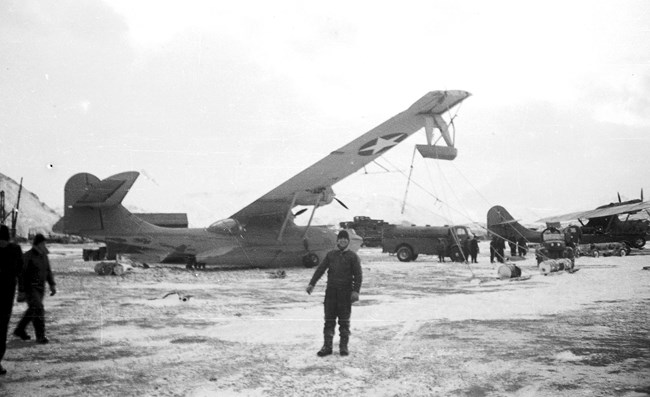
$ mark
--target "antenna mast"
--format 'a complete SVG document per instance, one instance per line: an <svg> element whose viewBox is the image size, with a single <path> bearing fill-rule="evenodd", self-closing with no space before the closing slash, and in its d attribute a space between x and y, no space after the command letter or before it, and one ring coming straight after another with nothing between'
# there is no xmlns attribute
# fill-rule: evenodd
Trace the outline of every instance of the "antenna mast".
<svg viewBox="0 0 650 397"><path fill-rule="evenodd" d="M20 199L21 195L23 178L21 176L20 184L18 192L16 205L14 209L12 210L11 231L11 236L12 240L15 240L16 236L16 227L17 219L19 211Z"/></svg>

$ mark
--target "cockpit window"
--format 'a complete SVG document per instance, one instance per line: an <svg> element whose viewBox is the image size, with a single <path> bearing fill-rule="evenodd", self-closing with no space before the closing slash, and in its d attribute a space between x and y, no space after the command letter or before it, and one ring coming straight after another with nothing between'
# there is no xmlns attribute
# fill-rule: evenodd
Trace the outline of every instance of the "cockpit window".
<svg viewBox="0 0 650 397"><path fill-rule="evenodd" d="M229 235L233 235L240 234L242 229L238 221L234 219L229 218L229 219L220 220L215 222L208 227L207 230L212 233L224 234Z"/></svg>

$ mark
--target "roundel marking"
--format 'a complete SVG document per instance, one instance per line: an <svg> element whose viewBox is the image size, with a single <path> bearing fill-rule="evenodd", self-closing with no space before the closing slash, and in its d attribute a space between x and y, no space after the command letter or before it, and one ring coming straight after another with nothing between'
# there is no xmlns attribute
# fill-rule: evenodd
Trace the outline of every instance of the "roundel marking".
<svg viewBox="0 0 650 397"><path fill-rule="evenodd" d="M407 137L408 135L404 133L393 133L376 138L366 143L359 148L358 154L362 156L369 156L381 154L396 145Z"/></svg>

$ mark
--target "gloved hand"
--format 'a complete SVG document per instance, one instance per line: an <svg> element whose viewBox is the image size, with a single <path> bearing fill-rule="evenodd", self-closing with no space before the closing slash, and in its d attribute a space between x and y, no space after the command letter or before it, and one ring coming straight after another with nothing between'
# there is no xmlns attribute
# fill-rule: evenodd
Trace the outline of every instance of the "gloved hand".
<svg viewBox="0 0 650 397"><path fill-rule="evenodd" d="M314 286L313 285L309 285L306 287L306 291L310 296L312 292L314 288Z"/></svg>
<svg viewBox="0 0 650 397"><path fill-rule="evenodd" d="M54 296L57 292L56 287L52 286L50 288L50 296Z"/></svg>
<svg viewBox="0 0 650 397"><path fill-rule="evenodd" d="M359 293L355 291L352 291L351 294L351 303L353 303L359 301Z"/></svg>
<svg viewBox="0 0 650 397"><path fill-rule="evenodd" d="M24 292L18 292L17 298L16 301L19 302L25 302L26 300L26 293Z"/></svg>

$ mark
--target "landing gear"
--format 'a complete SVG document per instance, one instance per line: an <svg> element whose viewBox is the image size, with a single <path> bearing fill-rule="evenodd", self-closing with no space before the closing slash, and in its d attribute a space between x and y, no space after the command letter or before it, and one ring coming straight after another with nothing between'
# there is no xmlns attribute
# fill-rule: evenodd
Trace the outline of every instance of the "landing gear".
<svg viewBox="0 0 650 397"><path fill-rule="evenodd" d="M191 270L195 269L199 270L200 269L204 270L206 268L206 264L197 262L195 257L189 257L187 261L186 268L187 270Z"/></svg>
<svg viewBox="0 0 650 397"><path fill-rule="evenodd" d="M317 266L320 262L318 257L315 253L310 253L302 257L302 259L303 265L307 268L311 268Z"/></svg>

